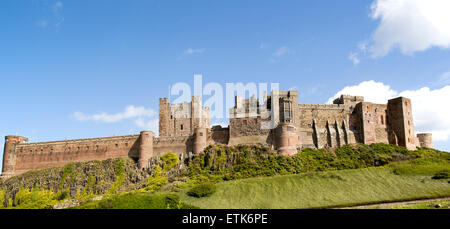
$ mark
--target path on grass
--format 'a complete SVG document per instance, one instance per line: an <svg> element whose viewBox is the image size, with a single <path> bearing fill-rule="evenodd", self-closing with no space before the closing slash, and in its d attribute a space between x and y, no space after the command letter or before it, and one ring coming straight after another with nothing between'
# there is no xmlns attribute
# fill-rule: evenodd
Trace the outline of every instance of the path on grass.
<svg viewBox="0 0 450 229"><path fill-rule="evenodd" d="M410 201L406 201L394 202L378 204L362 205L349 207L345 207L333 208L336 209L378 209L390 209L395 206L402 205L407 205L420 203L427 202L441 201L446 200L450 200L450 196L445 198L427 199L423 199Z"/></svg>

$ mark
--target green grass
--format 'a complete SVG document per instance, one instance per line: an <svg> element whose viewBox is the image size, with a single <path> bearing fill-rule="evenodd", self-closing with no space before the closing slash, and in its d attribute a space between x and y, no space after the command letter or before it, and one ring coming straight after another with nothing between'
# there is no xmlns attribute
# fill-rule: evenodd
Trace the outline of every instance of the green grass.
<svg viewBox="0 0 450 229"><path fill-rule="evenodd" d="M76 209L195 209L196 207L192 206L181 201L178 195L173 193L151 194L153 193L135 193L130 193L118 194L109 198L98 201L89 201L75 208Z"/></svg>
<svg viewBox="0 0 450 229"><path fill-rule="evenodd" d="M380 167L378 168L371 168L310 173L304 174L244 179L218 183L216 193L208 197L196 198L186 195L186 190L181 193L181 201L203 208L222 209L220 208L233 209L239 208L250 209L260 208L271 209L324 208L340 206L347 206L376 203L409 200L427 198L450 197L450 185L447 180L433 180L430 175L424 175L408 173L408 175L395 175L391 167Z"/></svg>

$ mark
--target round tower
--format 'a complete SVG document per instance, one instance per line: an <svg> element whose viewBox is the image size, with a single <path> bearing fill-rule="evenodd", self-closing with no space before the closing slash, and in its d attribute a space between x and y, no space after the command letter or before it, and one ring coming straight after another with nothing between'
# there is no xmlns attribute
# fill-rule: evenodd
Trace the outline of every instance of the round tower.
<svg viewBox="0 0 450 229"><path fill-rule="evenodd" d="M206 146L207 138L207 129L205 128L195 128L194 131L194 136L193 149L193 153L196 154L196 155L201 153Z"/></svg>
<svg viewBox="0 0 450 229"><path fill-rule="evenodd" d="M140 169L147 168L148 166L149 159L153 156L153 142L155 134L153 132L149 131L142 131L140 134L139 156L139 162L138 160L139 167Z"/></svg>
<svg viewBox="0 0 450 229"><path fill-rule="evenodd" d="M293 125L289 123L282 123L277 127L275 132L276 134L276 144L279 155L280 154L288 156L291 156L297 153L297 146L299 141L297 128Z"/></svg>
<svg viewBox="0 0 450 229"><path fill-rule="evenodd" d="M15 174L16 158L16 145L20 144L24 144L28 143L28 138L23 137L19 136L6 136L5 139L4 151L3 156L3 163L2 172L1 176L5 178L11 177Z"/></svg>
<svg viewBox="0 0 450 229"><path fill-rule="evenodd" d="M431 133L420 133L422 134L417 134L417 137L419 141L420 147L433 148L434 148L433 142L432 135Z"/></svg>

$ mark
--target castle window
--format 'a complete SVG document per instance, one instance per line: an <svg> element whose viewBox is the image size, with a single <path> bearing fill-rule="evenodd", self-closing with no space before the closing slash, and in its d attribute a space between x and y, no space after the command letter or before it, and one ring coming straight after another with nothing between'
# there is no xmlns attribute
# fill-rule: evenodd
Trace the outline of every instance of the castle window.
<svg viewBox="0 0 450 229"><path fill-rule="evenodd" d="M180 130L183 130L183 125L180 125Z"/></svg>
<svg viewBox="0 0 450 229"><path fill-rule="evenodd" d="M308 124L307 127L310 128L311 128L311 124Z"/></svg>
<svg viewBox="0 0 450 229"><path fill-rule="evenodd" d="M203 132L200 132L200 136L203 136Z"/></svg>
<svg viewBox="0 0 450 229"><path fill-rule="evenodd" d="M378 109L376 107L375 112L378 112Z"/></svg>
<svg viewBox="0 0 450 229"><path fill-rule="evenodd" d="M408 125L410 125L410 121L408 119Z"/></svg>
<svg viewBox="0 0 450 229"><path fill-rule="evenodd" d="M384 125L384 118L382 114L381 119L381 124Z"/></svg>
<svg viewBox="0 0 450 229"><path fill-rule="evenodd" d="M87 152L89 150L89 146L87 146L86 149Z"/></svg>
<svg viewBox="0 0 450 229"><path fill-rule="evenodd" d="M171 114L170 119L173 119L173 115L172 116Z"/></svg>
<svg viewBox="0 0 450 229"><path fill-rule="evenodd" d="M97 144L96 149L97 152L99 148L99 147Z"/></svg>

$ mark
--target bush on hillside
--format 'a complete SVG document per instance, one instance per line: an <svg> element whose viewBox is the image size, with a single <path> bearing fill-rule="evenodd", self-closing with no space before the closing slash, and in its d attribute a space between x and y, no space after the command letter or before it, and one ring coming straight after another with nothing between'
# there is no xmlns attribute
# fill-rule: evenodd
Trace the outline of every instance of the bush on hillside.
<svg viewBox="0 0 450 229"><path fill-rule="evenodd" d="M170 170L175 167L178 163L178 158L177 154L176 154L172 152L167 152L160 158L162 162L163 166L164 173Z"/></svg>
<svg viewBox="0 0 450 229"><path fill-rule="evenodd" d="M443 170L435 174L432 178L433 179L449 179L450 177L450 170Z"/></svg>
<svg viewBox="0 0 450 229"><path fill-rule="evenodd" d="M187 192L187 195L199 198L204 197L206 197L212 195L214 192L215 194L216 189L215 185L211 183L202 183L204 184L199 184L195 186Z"/></svg>
<svg viewBox="0 0 450 229"><path fill-rule="evenodd" d="M347 145L333 149L317 149L307 148L295 155L291 157L280 155L269 151L267 147L242 145L240 146L229 146L217 145L207 147L200 155L196 156L189 164L189 176L193 179L200 177L209 177L213 176L218 177L222 180L230 180L260 176L268 176L294 174L309 172L333 170L354 169L380 166L384 166L393 162L400 161L409 160L420 165L420 163L435 163L431 170L425 172L433 174L447 167L448 169L449 154L431 149L419 149L415 151L410 151L403 147L379 143L368 145L361 144L353 145ZM401 168L398 166L397 173L407 173L408 168ZM423 168L430 170L428 164ZM416 166L412 169L420 168ZM406 163L397 163L401 165Z"/></svg>

